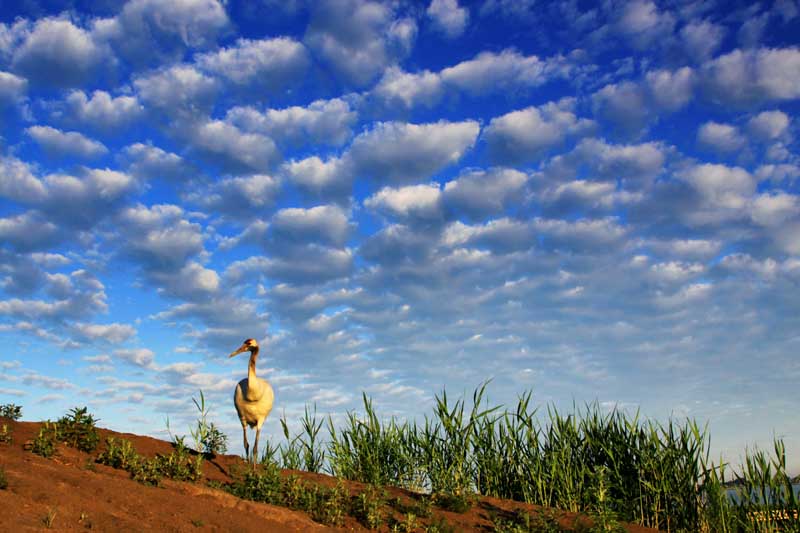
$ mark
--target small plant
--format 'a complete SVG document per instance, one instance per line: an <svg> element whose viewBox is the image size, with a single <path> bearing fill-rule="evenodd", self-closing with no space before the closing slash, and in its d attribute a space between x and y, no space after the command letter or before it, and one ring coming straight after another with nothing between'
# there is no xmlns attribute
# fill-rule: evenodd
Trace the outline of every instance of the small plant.
<svg viewBox="0 0 800 533"><path fill-rule="evenodd" d="M160 455L153 459L156 467L163 476L173 479L184 481L198 481L202 476L202 456L198 455L193 459L188 449L185 445L182 438L176 438L173 444L175 450L168 456Z"/></svg>
<svg viewBox="0 0 800 533"><path fill-rule="evenodd" d="M279 467L272 463L266 463L258 471L250 468L245 469L243 475L236 476L234 481L229 487L229 491L237 497L270 504L280 504L282 500L282 487Z"/></svg>
<svg viewBox="0 0 800 533"><path fill-rule="evenodd" d="M1 465L0 468L0 490L3 490L7 489L8 485L7 477L5 471L5 470Z"/></svg>
<svg viewBox="0 0 800 533"><path fill-rule="evenodd" d="M354 516L366 527L370 529L378 529L383 522L384 518L382 510L385 500L385 492L374 485L368 485L365 490L358 495L355 500L354 511Z"/></svg>
<svg viewBox="0 0 800 533"><path fill-rule="evenodd" d="M103 464L119 469L129 470L139 463L140 459L131 442L125 439L117 439L113 437L108 437L106 441L106 450L99 455L96 460L98 463Z"/></svg>
<svg viewBox="0 0 800 533"><path fill-rule="evenodd" d="M189 429L195 443L195 451L213 456L227 451L227 437L213 422L209 423L207 419L209 411L206 406L203 390L200 390L200 402L193 397L192 400L199 412L200 416L197 421L195 429Z"/></svg>
<svg viewBox="0 0 800 533"><path fill-rule="evenodd" d="M42 523L49 529L53 526L57 513L55 509L50 508L47 513L42 519Z"/></svg>
<svg viewBox="0 0 800 533"><path fill-rule="evenodd" d="M4 404L0 406L0 417L7 418L15 421L20 419L22 415L22 407L14 404Z"/></svg>
<svg viewBox="0 0 800 533"><path fill-rule="evenodd" d="M96 426L97 419L88 413L88 407L79 408L75 407L66 415L57 421L59 440L64 442L69 446L84 452L91 453L96 449L99 442L99 435Z"/></svg>
<svg viewBox="0 0 800 533"><path fill-rule="evenodd" d="M438 517L438 518L432 521L425 529L426 533L455 533L455 528L450 524L442 517Z"/></svg>
<svg viewBox="0 0 800 533"><path fill-rule="evenodd" d="M312 512L312 518L326 525L339 526L343 524L344 518L348 513L349 509L350 495L348 490L341 479L333 489L324 493L321 507L317 507L317 512Z"/></svg>
<svg viewBox="0 0 800 533"><path fill-rule="evenodd" d="M191 522L193 526L200 528L204 526L204 521L200 519L192 519Z"/></svg>
<svg viewBox="0 0 800 533"><path fill-rule="evenodd" d="M0 428L0 443L11 444L13 439L12 438L11 431L7 424L3 424Z"/></svg>
<svg viewBox="0 0 800 533"><path fill-rule="evenodd" d="M56 444L58 440L58 425L47 420L40 429L37 436L30 444L25 446L32 452L43 457L48 458L52 457L55 453L56 449Z"/></svg>
<svg viewBox="0 0 800 533"><path fill-rule="evenodd" d="M474 496L464 493L447 494L434 494L434 499L437 506L445 510L458 513L465 513L471 508L474 502Z"/></svg>

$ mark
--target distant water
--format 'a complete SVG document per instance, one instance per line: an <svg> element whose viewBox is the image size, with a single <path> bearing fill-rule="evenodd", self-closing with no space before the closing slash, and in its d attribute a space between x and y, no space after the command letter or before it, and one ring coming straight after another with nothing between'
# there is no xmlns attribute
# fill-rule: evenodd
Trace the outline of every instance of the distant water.
<svg viewBox="0 0 800 533"><path fill-rule="evenodd" d="M728 495L730 496L733 501L738 502L739 500L739 492L737 487L732 487L727 490ZM793 484L793 490L796 496L800 499L800 484ZM759 496L754 494L752 499L756 500Z"/></svg>

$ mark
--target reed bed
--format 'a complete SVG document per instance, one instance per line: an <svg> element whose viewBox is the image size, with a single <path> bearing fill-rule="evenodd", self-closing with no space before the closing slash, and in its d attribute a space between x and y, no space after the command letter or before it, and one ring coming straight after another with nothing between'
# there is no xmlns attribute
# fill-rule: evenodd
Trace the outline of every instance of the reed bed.
<svg viewBox="0 0 800 533"><path fill-rule="evenodd" d="M306 408L300 434L291 437L285 419L281 420L287 442L280 445L269 444L262 460L288 468L302 468L375 485L394 485L446 498L469 499L474 493L589 514L606 520L631 522L669 532L800 532L799 505L787 469L784 443L776 438L773 453L748 449L744 465L737 469L709 459L709 433L692 420L655 422L616 409L606 413L594 402L565 414L550 405L543 414L531 404L532 393L521 394L514 409L486 405L486 382L475 389L469 406L464 398L450 400L445 391L436 396L434 412L420 423L379 418L369 397L363 394L364 414L349 413L342 427L335 427L330 416L327 421L328 439L323 443L319 435L324 422Z"/></svg>

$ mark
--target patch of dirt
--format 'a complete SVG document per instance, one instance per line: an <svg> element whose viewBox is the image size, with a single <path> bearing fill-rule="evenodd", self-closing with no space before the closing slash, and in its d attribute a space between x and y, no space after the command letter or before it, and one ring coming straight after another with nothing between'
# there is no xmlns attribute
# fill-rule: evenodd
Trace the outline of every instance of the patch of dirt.
<svg viewBox="0 0 800 533"><path fill-rule="evenodd" d="M223 484L233 481L230 472L247 467L239 456L228 455L218 456L203 462L204 480L197 483L162 480L160 487L147 486L131 480L127 472L95 463L94 459L104 448L106 436L130 440L139 454L150 457L174 451L169 442L147 437L101 429L101 446L91 455L59 444L54 458L46 459L25 450L25 443L34 439L42 423L16 422L0 418L0 423L8 425L13 438L12 444L0 443L0 465L5 471L8 487L0 492L0 531L40 531L44 529L71 531L90 529L101 531L165 531L192 532L202 530L242 532L368 531L354 517L348 516L340 529L315 523L306 513L282 507L242 500L222 490L208 486L208 482ZM480 496L469 511L463 514L445 511L433 506L430 518L417 518L415 531L424 531L428 524L445 520L454 532L494 531L494 518L509 518L519 510L526 510L535 515L541 512L540 507ZM398 488L386 487L388 503L384 508L385 519L379 531L389 531L390 518L401 523L420 501L420 495ZM286 470L281 475L297 475L302 481L333 488L339 480L326 475ZM559 521L563 526L572 526L578 517L572 513L558 513ZM364 483L344 482L352 497L365 490ZM628 533L644 533L656 530L626 524Z"/></svg>

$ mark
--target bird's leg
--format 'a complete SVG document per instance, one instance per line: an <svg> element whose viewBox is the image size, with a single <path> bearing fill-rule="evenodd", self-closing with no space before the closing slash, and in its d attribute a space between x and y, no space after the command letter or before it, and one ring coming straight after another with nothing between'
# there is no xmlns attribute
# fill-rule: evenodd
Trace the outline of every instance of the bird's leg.
<svg viewBox="0 0 800 533"><path fill-rule="evenodd" d="M253 450L253 463L255 466L257 459L257 455L258 445L260 434L261 428L261 424L259 424L256 429L256 435Z"/></svg>
<svg viewBox="0 0 800 533"><path fill-rule="evenodd" d="M243 424L243 437L245 453L246 461L249 461L249 444L247 434L247 428L246 424Z"/></svg>

